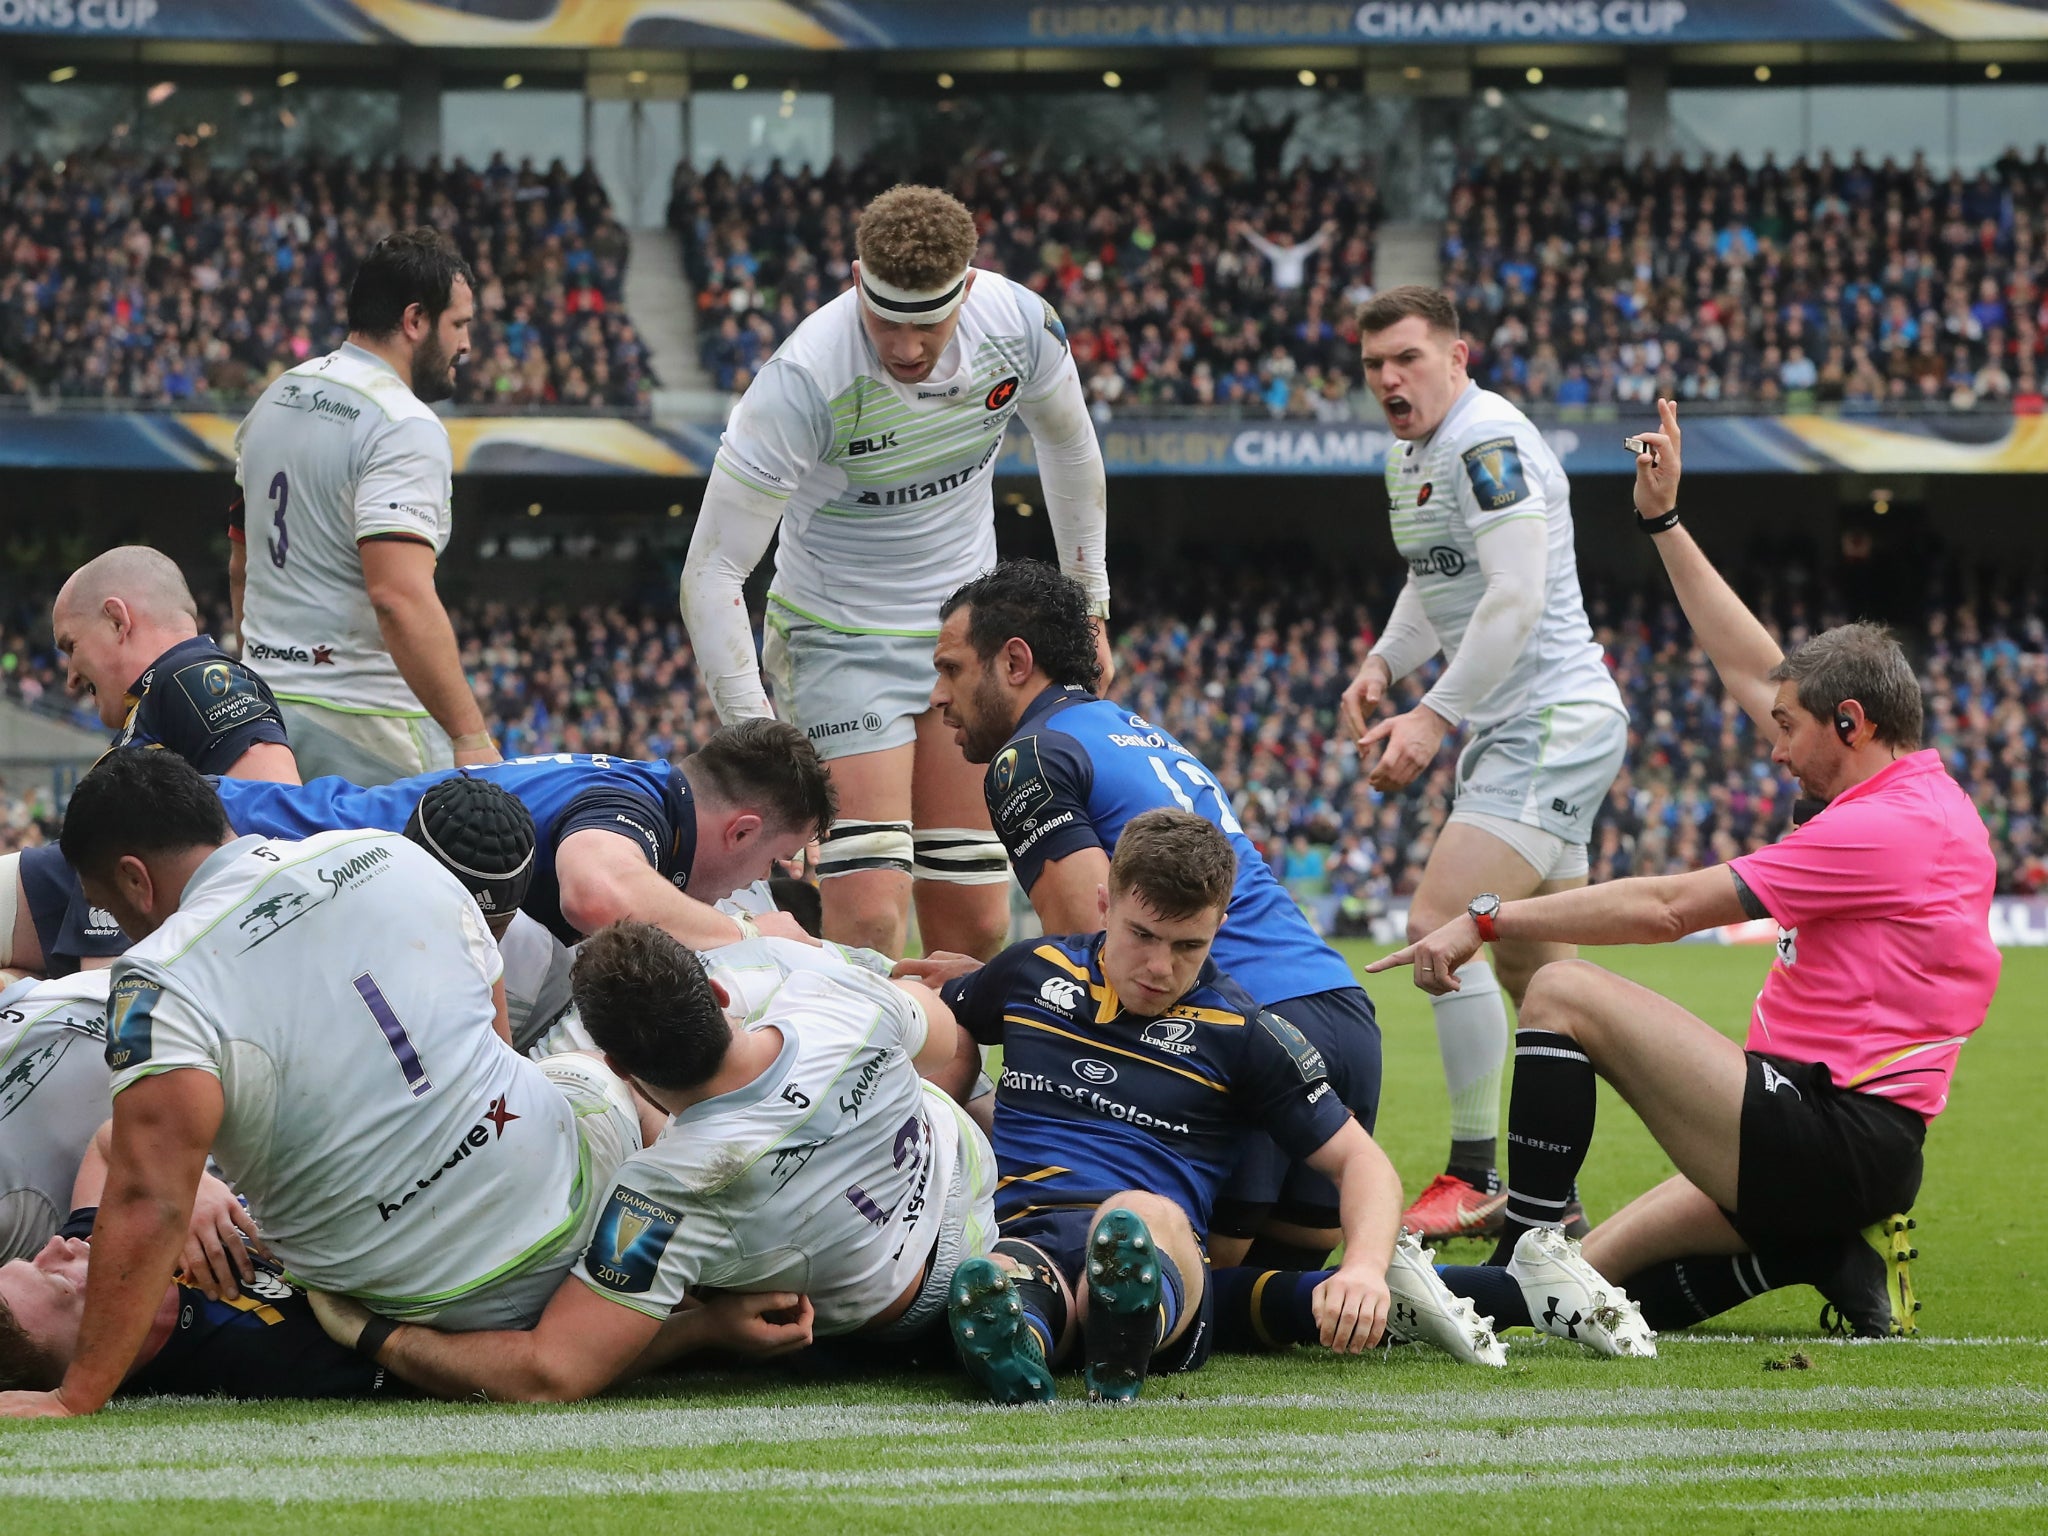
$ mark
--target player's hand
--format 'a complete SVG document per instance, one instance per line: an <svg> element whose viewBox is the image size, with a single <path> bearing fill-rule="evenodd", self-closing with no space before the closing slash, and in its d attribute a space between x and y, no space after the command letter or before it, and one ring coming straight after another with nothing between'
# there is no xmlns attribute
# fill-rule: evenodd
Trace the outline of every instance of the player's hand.
<svg viewBox="0 0 2048 1536"><path fill-rule="evenodd" d="M28 1419L45 1418L66 1418L80 1415L65 1402L60 1391L12 1391L0 1394L0 1418Z"/></svg>
<svg viewBox="0 0 2048 1536"><path fill-rule="evenodd" d="M1367 974L1374 974L1413 962L1416 987L1434 995L1444 995L1462 989L1455 972L1476 955L1483 944L1476 925L1469 914L1464 914L1417 942L1365 966Z"/></svg>
<svg viewBox="0 0 2048 1536"><path fill-rule="evenodd" d="M464 736L453 740L453 763L457 768L489 765L503 762L502 757L495 743L486 731L473 736Z"/></svg>
<svg viewBox="0 0 2048 1536"><path fill-rule="evenodd" d="M816 1313L808 1297L797 1293L772 1292L768 1293L726 1293L706 1298L700 1312L705 1327L705 1347L728 1349L755 1358L769 1358L789 1354L811 1345Z"/></svg>
<svg viewBox="0 0 2048 1536"><path fill-rule="evenodd" d="M1312 1311L1322 1345L1338 1353L1360 1353L1380 1343L1392 1302L1383 1271L1375 1272L1368 1266L1344 1265L1331 1275L1312 1293Z"/></svg>
<svg viewBox="0 0 2048 1536"><path fill-rule="evenodd" d="M953 952L937 951L919 958L900 960L890 972L894 978L917 980L936 990L946 983L979 969L983 962L970 956Z"/></svg>
<svg viewBox="0 0 2048 1536"><path fill-rule="evenodd" d="M1090 617L1089 622L1095 643L1096 657L1100 667L1100 676L1096 686L1097 697L1108 697L1116 674L1114 648L1109 633L1106 621L1099 617Z"/></svg>
<svg viewBox="0 0 2048 1536"><path fill-rule="evenodd" d="M1681 438L1675 401L1660 398L1657 403L1660 420L1659 431L1639 434L1648 451L1638 455L1634 502L1639 517L1649 521L1675 509L1681 470L1680 449Z"/></svg>
<svg viewBox="0 0 2048 1536"><path fill-rule="evenodd" d="M330 1339L342 1348L353 1351L374 1314L360 1303L349 1297L317 1291L307 1291L307 1297L316 1318Z"/></svg>
<svg viewBox="0 0 2048 1536"><path fill-rule="evenodd" d="M179 1261L184 1281L215 1300L232 1300L240 1296L240 1282L254 1279L255 1267L249 1246L260 1242L255 1221L228 1185L210 1175L201 1175L188 1234Z"/></svg>
<svg viewBox="0 0 2048 1536"><path fill-rule="evenodd" d="M1381 657L1369 655L1361 666L1354 680L1344 691L1339 704L1340 725L1346 737L1361 746L1367 730L1367 723L1377 712L1381 702L1392 682L1390 668Z"/></svg>
<svg viewBox="0 0 2048 1536"><path fill-rule="evenodd" d="M815 947L819 946L819 941L806 932L794 916L786 912L777 909L753 915L753 920L756 930L763 936L797 941Z"/></svg>
<svg viewBox="0 0 2048 1536"><path fill-rule="evenodd" d="M1360 739L1361 750L1383 742L1378 758L1368 770L1368 783L1385 794L1405 788L1429 767L1450 728L1447 722L1424 704L1400 715L1376 721Z"/></svg>

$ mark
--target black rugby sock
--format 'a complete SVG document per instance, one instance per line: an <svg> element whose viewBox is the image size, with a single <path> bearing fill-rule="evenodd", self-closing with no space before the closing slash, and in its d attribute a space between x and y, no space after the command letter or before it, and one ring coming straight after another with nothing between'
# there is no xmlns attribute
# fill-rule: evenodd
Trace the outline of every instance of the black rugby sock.
<svg viewBox="0 0 2048 1536"><path fill-rule="evenodd" d="M1514 1073L1510 1097L1507 1139L1509 1146L1508 1197L1502 1232L1490 1264L1505 1265L1522 1233L1539 1226L1560 1227L1593 1133L1597 1100L1597 1076L1583 1048L1569 1036L1540 1030L1520 1029L1516 1031Z"/></svg>
<svg viewBox="0 0 2048 1536"><path fill-rule="evenodd" d="M1440 1266L1436 1270L1452 1294L1470 1299L1480 1314L1491 1317L1496 1331L1516 1326L1534 1326L1518 1282L1499 1266Z"/></svg>
<svg viewBox="0 0 2048 1536"><path fill-rule="evenodd" d="M1217 1348L1229 1352L1261 1352L1319 1340L1312 1304L1313 1290L1332 1274L1333 1270L1280 1270L1245 1266L1212 1270L1209 1283L1215 1288Z"/></svg>
<svg viewBox="0 0 2048 1536"><path fill-rule="evenodd" d="M1660 1330L1685 1328L1728 1311L1766 1292L1798 1284L1823 1288L1842 1271L1845 1253L1854 1256L1862 1241L1854 1237L1772 1249L1767 1253L1686 1257L1650 1266L1622 1282L1652 1328ZM1882 1261L1877 1261L1878 1285L1883 1283Z"/></svg>
<svg viewBox="0 0 2048 1536"><path fill-rule="evenodd" d="M1262 1235L1255 1239L1245 1255L1244 1266L1257 1270L1280 1271L1302 1271L1321 1270L1330 1262L1329 1248L1315 1248L1267 1235Z"/></svg>

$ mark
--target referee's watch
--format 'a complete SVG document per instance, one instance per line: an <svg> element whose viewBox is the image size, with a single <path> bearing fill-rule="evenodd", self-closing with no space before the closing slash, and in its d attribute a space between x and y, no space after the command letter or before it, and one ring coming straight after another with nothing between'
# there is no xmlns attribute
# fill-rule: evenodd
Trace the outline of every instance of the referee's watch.
<svg viewBox="0 0 2048 1536"><path fill-rule="evenodd" d="M1499 938L1495 921L1501 907L1501 899L1497 894L1486 893L1475 896L1468 905L1467 912L1472 919L1482 942L1495 943Z"/></svg>

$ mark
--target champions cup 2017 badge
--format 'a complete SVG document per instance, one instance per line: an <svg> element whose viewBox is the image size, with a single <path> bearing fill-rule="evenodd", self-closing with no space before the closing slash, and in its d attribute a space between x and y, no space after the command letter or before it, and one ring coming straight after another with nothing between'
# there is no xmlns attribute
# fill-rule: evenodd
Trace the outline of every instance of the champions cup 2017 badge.
<svg viewBox="0 0 2048 1536"><path fill-rule="evenodd" d="M681 1213L623 1185L615 1189L599 1221L587 1253L587 1264L594 1279L615 1291L643 1294L652 1287L662 1258L680 1220Z"/></svg>
<svg viewBox="0 0 2048 1536"><path fill-rule="evenodd" d="M1512 436L1478 444L1462 454L1481 511L1496 511L1526 499L1528 490L1517 446Z"/></svg>

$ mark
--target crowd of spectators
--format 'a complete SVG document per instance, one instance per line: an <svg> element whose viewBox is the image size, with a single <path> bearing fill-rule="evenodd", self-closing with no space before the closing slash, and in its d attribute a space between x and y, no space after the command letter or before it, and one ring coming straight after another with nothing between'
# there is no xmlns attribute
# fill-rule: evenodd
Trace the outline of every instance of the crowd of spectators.
<svg viewBox="0 0 2048 1536"><path fill-rule="evenodd" d="M1569 407L1670 397L1774 408L1913 406L2040 413L2048 367L2048 147L2025 159L2015 150L1973 173L1935 174L1921 157L1872 165L1861 153L1749 165L1739 155L1689 168L1678 159L1586 164L1491 160L1462 171L1454 187L1442 246L1443 282L1460 303L1479 381L1513 398Z"/></svg>
<svg viewBox="0 0 2048 1536"><path fill-rule="evenodd" d="M750 177L679 167L669 211L697 297L703 364L721 389L742 393L758 367L807 315L850 285L858 211L871 197L904 178L945 186L973 211L983 237L974 263L1034 288L1059 310L1085 387L1098 405L1231 406L1246 412L1329 420L1349 420L1360 375L1354 311L1371 293L1379 194L1365 173L1331 164L1244 174L1218 163L1037 169L994 158L907 178L901 166L870 161Z"/></svg>
<svg viewBox="0 0 2048 1536"><path fill-rule="evenodd" d="M1361 921L1412 890L1448 812L1455 755L1448 747L1410 793L1382 797L1362 778L1354 748L1333 734L1335 706L1392 595L1333 572L1235 566L1186 569L1167 581L1121 585L1118 698L1177 737L1216 771L1247 831L1301 898ZM1596 822L1592 851L1594 879L1680 871L1728 860L1783 835L1795 789L1773 766L1752 722L1729 703L1673 601L1589 580L1588 609L1632 712L1631 753ZM678 617L670 606L518 607L486 602L455 609L463 659L505 754L596 750L640 758L680 757L700 745L718 724ZM1971 794L1993 836L2002 892L2034 894L2048 887L2048 847L2038 811L2048 787L2048 634L2040 599L1935 610L1909 642L1922 666L1927 740ZM26 615L0 632L0 681L15 698L63 709L61 669ZM1744 583L1761 613L1786 645L1844 618L1834 603ZM50 794L25 781L0 802L0 849L49 832ZM1396 688L1400 708L1418 701L1432 674L1426 671ZM72 705L73 719L98 730L87 708Z"/></svg>
<svg viewBox="0 0 2048 1536"><path fill-rule="evenodd" d="M470 361L457 373L457 401L505 406L639 406L651 386L646 349L622 308L627 239L594 172L507 162L358 166L346 160L288 160L217 169L198 157L153 159L111 148L50 162L21 155L0 163L0 394L113 399L201 408L245 404L282 370L336 348L346 336L346 292L359 258L392 229L430 223L454 237L478 275Z"/></svg>

